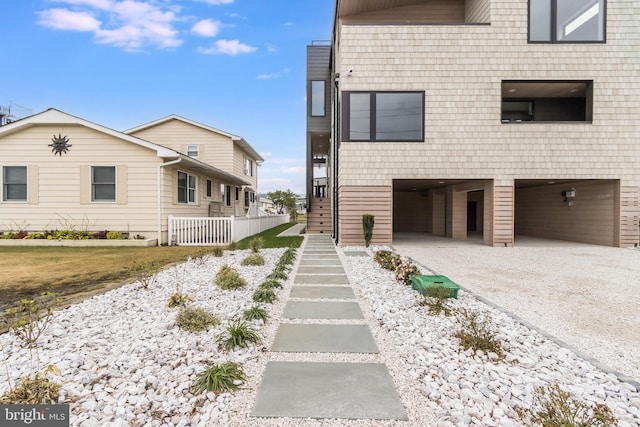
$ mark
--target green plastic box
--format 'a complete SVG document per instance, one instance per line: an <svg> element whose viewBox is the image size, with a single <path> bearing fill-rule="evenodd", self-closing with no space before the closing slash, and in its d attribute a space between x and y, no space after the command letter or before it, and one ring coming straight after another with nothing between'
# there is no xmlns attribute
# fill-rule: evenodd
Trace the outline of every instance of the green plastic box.
<svg viewBox="0 0 640 427"><path fill-rule="evenodd" d="M450 291L450 295L449 297L457 299L458 289L459 291L459 286L452 282L448 277L440 275L417 275L412 277L412 288L424 295L424 291L428 288L435 287L439 287L437 286L448 288Z"/></svg>

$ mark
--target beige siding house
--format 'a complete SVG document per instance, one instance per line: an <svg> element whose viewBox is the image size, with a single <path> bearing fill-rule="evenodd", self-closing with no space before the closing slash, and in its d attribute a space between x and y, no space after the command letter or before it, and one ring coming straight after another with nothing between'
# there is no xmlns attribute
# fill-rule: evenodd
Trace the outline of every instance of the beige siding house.
<svg viewBox="0 0 640 427"><path fill-rule="evenodd" d="M264 160L243 138L175 115L172 115L125 131L125 133L172 148L235 176L242 178L247 183L240 185L223 184L214 188L214 198L221 203L215 206L223 216L237 215L245 215L251 204L256 203L257 175L257 168Z"/></svg>
<svg viewBox="0 0 640 427"><path fill-rule="evenodd" d="M422 233L459 239L478 237L490 246L512 246L522 235L621 247L639 243L640 139L640 60L637 0L512 0L336 0L332 42L311 44L307 50L308 119L307 123L309 219L331 224L328 230L309 223L309 232L331 233L340 244L363 244L361 214L370 213L376 215L373 243L392 244L394 232Z"/></svg>
<svg viewBox="0 0 640 427"><path fill-rule="evenodd" d="M144 140L50 108L43 112L0 127L0 184L2 191L0 202L0 231L19 230L30 232L69 229L92 231L119 231L158 240L158 244L167 243L167 215L197 217L210 215L211 203L220 202L220 186L240 187L254 185L250 181L169 147Z"/></svg>

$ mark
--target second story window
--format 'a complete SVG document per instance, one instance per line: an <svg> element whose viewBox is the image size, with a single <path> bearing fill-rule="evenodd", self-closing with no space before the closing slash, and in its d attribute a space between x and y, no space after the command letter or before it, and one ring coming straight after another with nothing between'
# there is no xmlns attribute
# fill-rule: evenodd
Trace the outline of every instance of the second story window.
<svg viewBox="0 0 640 427"><path fill-rule="evenodd" d="M605 42L606 12L606 0L529 0L529 42L540 43L597 43Z"/></svg>
<svg viewBox="0 0 640 427"><path fill-rule="evenodd" d="M376 141L385 142L389 141L424 142L424 92L343 92L343 141Z"/></svg>
<svg viewBox="0 0 640 427"><path fill-rule="evenodd" d="M186 152L187 156L195 158L198 158L199 156L199 146L197 145L187 145L186 148Z"/></svg>
<svg viewBox="0 0 640 427"><path fill-rule="evenodd" d="M311 81L311 116L326 116L325 107L326 103L325 96L325 81Z"/></svg>
<svg viewBox="0 0 640 427"><path fill-rule="evenodd" d="M253 161L247 157L245 157L245 175L249 176L253 176Z"/></svg>

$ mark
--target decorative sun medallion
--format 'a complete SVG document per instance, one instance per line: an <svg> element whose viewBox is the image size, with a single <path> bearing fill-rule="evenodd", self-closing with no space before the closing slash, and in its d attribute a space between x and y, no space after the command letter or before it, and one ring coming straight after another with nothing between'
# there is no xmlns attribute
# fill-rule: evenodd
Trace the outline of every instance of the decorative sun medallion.
<svg viewBox="0 0 640 427"><path fill-rule="evenodd" d="M66 136L62 137L60 133L57 137L53 134L52 143L47 146L52 147L52 153L62 156L63 153L67 153L69 148L73 145L68 144L69 140Z"/></svg>

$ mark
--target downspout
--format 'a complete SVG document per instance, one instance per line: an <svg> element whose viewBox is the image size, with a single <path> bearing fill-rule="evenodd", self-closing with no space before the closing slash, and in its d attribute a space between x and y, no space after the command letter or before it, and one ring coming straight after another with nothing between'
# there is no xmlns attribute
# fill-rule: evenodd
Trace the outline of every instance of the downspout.
<svg viewBox="0 0 640 427"><path fill-rule="evenodd" d="M161 191L161 168L181 162L182 158L181 158L164 163L158 165L157 170L157 230L158 236L157 241L157 245L160 246L162 245L162 214ZM169 241L170 236L168 236Z"/></svg>
<svg viewBox="0 0 640 427"><path fill-rule="evenodd" d="M333 221L334 239L336 244L339 243L339 217L338 194L338 156L340 141L340 99L339 80L335 78L335 99L333 139L334 141L333 147L334 147L333 159L334 163L333 174Z"/></svg>

